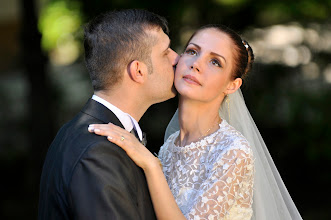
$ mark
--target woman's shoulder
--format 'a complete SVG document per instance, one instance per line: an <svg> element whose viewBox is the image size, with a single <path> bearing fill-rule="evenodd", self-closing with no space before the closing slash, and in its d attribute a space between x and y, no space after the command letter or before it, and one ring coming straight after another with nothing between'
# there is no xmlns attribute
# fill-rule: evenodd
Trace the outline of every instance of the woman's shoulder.
<svg viewBox="0 0 331 220"><path fill-rule="evenodd" d="M220 127L219 132L215 140L217 147L222 149L222 151L237 150L241 150L248 154L252 153L251 147L249 143L245 137L237 130L226 121L224 119L220 125Z"/></svg>
<svg viewBox="0 0 331 220"><path fill-rule="evenodd" d="M232 126L224 120L220 125L220 128L216 137L214 144L214 151L209 154L211 161L214 167L223 166L227 167L231 164L228 164L229 161L234 160L237 165L242 161L247 162L250 168L254 160L253 153L252 149L249 143L243 135Z"/></svg>

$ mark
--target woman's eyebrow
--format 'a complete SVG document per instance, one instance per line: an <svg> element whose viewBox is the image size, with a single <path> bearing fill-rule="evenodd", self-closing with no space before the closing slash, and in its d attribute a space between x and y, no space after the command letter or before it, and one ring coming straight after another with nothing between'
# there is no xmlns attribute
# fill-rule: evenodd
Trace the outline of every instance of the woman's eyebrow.
<svg viewBox="0 0 331 220"><path fill-rule="evenodd" d="M189 45L192 44L199 49L200 49L202 48L198 45L194 43L189 43Z"/></svg>
<svg viewBox="0 0 331 220"><path fill-rule="evenodd" d="M214 52L211 52L212 55L221 57L224 61L226 64L226 60L225 57L221 55Z"/></svg>
<svg viewBox="0 0 331 220"><path fill-rule="evenodd" d="M225 57L217 53L213 52L212 52L209 54L216 56L217 56L223 59L226 64L226 60ZM200 46L196 44L191 42L190 44L189 42L189 46L191 44L198 48L200 51L201 47Z"/></svg>

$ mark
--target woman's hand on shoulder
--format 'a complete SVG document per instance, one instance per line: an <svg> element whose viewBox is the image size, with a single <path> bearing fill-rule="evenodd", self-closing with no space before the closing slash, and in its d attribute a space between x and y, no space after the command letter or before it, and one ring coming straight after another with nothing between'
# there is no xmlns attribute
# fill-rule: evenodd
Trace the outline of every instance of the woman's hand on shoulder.
<svg viewBox="0 0 331 220"><path fill-rule="evenodd" d="M107 124L93 124L89 125L88 130L89 132L97 134L97 135L106 136L109 141L121 147L136 164L138 166L145 170L159 165L159 160L143 145L139 141L134 135L122 128L111 123Z"/></svg>

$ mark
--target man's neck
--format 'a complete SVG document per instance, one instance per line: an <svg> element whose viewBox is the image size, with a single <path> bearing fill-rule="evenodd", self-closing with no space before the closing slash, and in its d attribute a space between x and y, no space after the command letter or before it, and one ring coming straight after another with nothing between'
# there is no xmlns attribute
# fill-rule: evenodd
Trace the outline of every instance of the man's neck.
<svg viewBox="0 0 331 220"><path fill-rule="evenodd" d="M110 103L118 108L124 112L129 114L131 116L138 122L150 106L151 105L144 104L142 100L138 98L135 97L135 95L130 94L126 92L120 91L121 92L115 91L113 91L108 93L104 91L99 91L94 93L96 95Z"/></svg>

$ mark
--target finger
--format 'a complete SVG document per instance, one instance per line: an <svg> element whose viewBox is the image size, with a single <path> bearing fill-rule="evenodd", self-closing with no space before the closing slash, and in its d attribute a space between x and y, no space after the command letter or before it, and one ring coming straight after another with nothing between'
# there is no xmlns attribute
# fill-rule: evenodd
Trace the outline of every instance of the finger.
<svg viewBox="0 0 331 220"><path fill-rule="evenodd" d="M94 132L95 129L112 130L114 130L114 127L112 125L108 124L92 124L88 126L88 130L91 132Z"/></svg>
<svg viewBox="0 0 331 220"><path fill-rule="evenodd" d="M114 134L118 133L118 132L108 128L104 129L96 128L89 128L89 131L92 133L94 133L98 135L105 136L114 136Z"/></svg>
<svg viewBox="0 0 331 220"><path fill-rule="evenodd" d="M123 144L126 144L127 146L136 144L137 140L135 136L127 131L122 129L118 129L118 130L107 127L101 128L103 127L98 127L100 128L92 128L94 129L89 128L89 131L93 132L98 135L105 136L107 136L107 139L116 144L123 146ZM125 143L124 141L125 139Z"/></svg>
<svg viewBox="0 0 331 220"><path fill-rule="evenodd" d="M90 124L89 127L100 128L108 128L106 127L110 128L115 129L117 128L121 130L121 129L124 130L124 129L118 126L111 123L107 123L109 124Z"/></svg>
<svg viewBox="0 0 331 220"><path fill-rule="evenodd" d="M120 147L131 157L130 155L135 155L135 152L140 148L145 148L138 140L134 135L124 129L112 124L91 124L88 128L89 131L99 135L106 136L109 141L119 146Z"/></svg>
<svg viewBox="0 0 331 220"><path fill-rule="evenodd" d="M89 131L98 135L105 136L115 137L120 137L124 136L125 138L126 139L131 141L132 140L136 140L136 137L132 134L126 131L127 130L120 129L122 130L117 130L109 128L104 128L106 129L100 128L90 128L89 126Z"/></svg>
<svg viewBox="0 0 331 220"><path fill-rule="evenodd" d="M88 130L91 132L95 132L93 131L98 129L101 130L112 130L125 133L129 133L129 132L122 128L118 126L111 123L107 123L109 124L90 124L88 128Z"/></svg>
<svg viewBox="0 0 331 220"><path fill-rule="evenodd" d="M116 132L113 132L111 135L107 136L107 139L111 142L117 145L127 152L133 150L137 144L140 144L134 136L133 139L130 133L130 135Z"/></svg>
<svg viewBox="0 0 331 220"><path fill-rule="evenodd" d="M119 129L116 129L116 126L111 124L90 124L88 128L89 132L96 132L94 133L101 131L99 130L108 131L115 131Z"/></svg>

